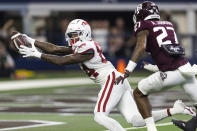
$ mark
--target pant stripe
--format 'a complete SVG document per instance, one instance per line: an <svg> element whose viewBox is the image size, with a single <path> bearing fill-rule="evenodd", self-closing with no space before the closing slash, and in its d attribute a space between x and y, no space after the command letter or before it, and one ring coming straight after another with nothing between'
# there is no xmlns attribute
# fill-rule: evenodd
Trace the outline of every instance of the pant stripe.
<svg viewBox="0 0 197 131"><path fill-rule="evenodd" d="M111 83L110 88L108 92L108 93L103 106L103 112L107 111L106 110L106 106L111 93L114 85L115 77L115 72L112 72L112 76L113 78Z"/></svg>
<svg viewBox="0 0 197 131"><path fill-rule="evenodd" d="M109 83L110 77L110 76L109 74L106 84L105 82L105 87L102 93L102 95L99 101L98 108L98 112L100 112L100 108L102 100L104 96Z"/></svg>

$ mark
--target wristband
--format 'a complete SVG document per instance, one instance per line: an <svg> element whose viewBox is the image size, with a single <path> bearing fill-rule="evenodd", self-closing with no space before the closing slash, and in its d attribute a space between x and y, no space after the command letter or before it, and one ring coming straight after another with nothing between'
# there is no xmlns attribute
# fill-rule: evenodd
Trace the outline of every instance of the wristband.
<svg viewBox="0 0 197 131"><path fill-rule="evenodd" d="M133 72L133 71L137 65L138 64L130 60L126 68L127 71L132 72Z"/></svg>
<svg viewBox="0 0 197 131"><path fill-rule="evenodd" d="M32 48L34 48L35 51L35 57L37 57L37 58L41 59L41 55L43 54L37 50L38 50L33 43ZM34 39L33 39L34 40ZM35 41L34 42L35 42Z"/></svg>

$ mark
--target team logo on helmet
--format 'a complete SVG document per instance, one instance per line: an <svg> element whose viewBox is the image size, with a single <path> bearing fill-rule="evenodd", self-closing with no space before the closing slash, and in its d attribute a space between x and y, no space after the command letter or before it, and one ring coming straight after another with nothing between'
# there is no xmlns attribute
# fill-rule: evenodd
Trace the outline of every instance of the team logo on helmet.
<svg viewBox="0 0 197 131"><path fill-rule="evenodd" d="M142 3L137 6L134 13L133 18L134 24L137 22L144 20L157 19L159 20L160 18L158 6L154 3L149 1L146 1Z"/></svg>

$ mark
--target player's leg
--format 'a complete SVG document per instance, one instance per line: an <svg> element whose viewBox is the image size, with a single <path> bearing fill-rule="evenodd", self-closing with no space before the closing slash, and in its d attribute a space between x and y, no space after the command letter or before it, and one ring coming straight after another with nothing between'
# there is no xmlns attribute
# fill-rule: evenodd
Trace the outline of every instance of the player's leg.
<svg viewBox="0 0 197 131"><path fill-rule="evenodd" d="M184 85L183 83L183 87L186 93L190 95L191 98L196 102L197 102L197 92L196 94L197 90L197 81L195 77L196 76L192 76L192 78L188 79Z"/></svg>
<svg viewBox="0 0 197 131"><path fill-rule="evenodd" d="M125 80L123 84L124 84L125 87L127 87L127 89L124 93L118 105L118 108L128 123L132 124L132 125L137 127L138 126L145 126L145 124L144 120L138 110L135 102L132 95L133 90L132 90L128 81L129 80ZM169 108L161 110L156 111L152 111L152 115L155 121L158 121L167 117L170 116L177 114L185 114L194 116L197 114L190 108L192 107L187 107L182 101L178 100L174 103L174 104L173 108ZM189 108L189 112L188 110Z"/></svg>
<svg viewBox="0 0 197 131"><path fill-rule="evenodd" d="M143 102L139 102L136 103L141 103L141 105L140 107L144 105L143 103L144 102L147 101L147 95L151 92L154 91L158 91L165 88L162 87L169 87L177 85L182 84L186 81L185 79L180 72L181 71L175 70L177 71L160 72L157 72L142 80L138 83L138 87L135 89L134 94L134 98L138 100L137 101L140 101L137 99L139 99ZM143 115L144 114L147 114L142 117L145 118L149 117L150 111L144 111ZM149 107L147 107L149 110L150 104ZM145 109L147 108L142 108ZM149 102L145 102L147 103ZM143 100L144 99L146 100Z"/></svg>
<svg viewBox="0 0 197 131"><path fill-rule="evenodd" d="M126 84L123 86L127 86L129 87L127 91L125 91L118 105L118 108L128 123L132 124L132 125L137 127L140 126L145 126L145 124L144 120L138 110L135 102L132 96L132 91L129 84L126 79L124 82ZM193 115L190 113L185 111L187 110L185 104L181 102L183 101L177 100L174 104L173 108L169 108L161 110L156 111L152 111L152 115L155 121L158 121L172 115L179 114L186 114ZM195 114L195 112L191 112L193 113L194 116ZM188 106L187 108L189 108Z"/></svg>
<svg viewBox="0 0 197 131"><path fill-rule="evenodd" d="M177 71L161 72L157 72L144 79L139 82L138 86L134 91L134 97L137 104L137 106L142 116L145 120L147 126L149 130L155 130L155 126L153 117L151 115L151 106L148 100L148 95L150 92L151 91L157 91L162 89L162 87L168 86L172 86L184 83L185 81L185 79L179 71L177 69ZM151 129L152 128L154 129Z"/></svg>
<svg viewBox="0 0 197 131"><path fill-rule="evenodd" d="M117 106L118 102L119 102L121 97L125 90L123 86L122 88L121 84L119 85L114 85L115 77L115 72L114 72L110 75L109 75L106 82L102 88L98 96L98 98L96 106L94 112L94 120L101 125L112 131L125 131L125 129L115 120L109 117L108 115L113 108Z"/></svg>
<svg viewBox="0 0 197 131"><path fill-rule="evenodd" d="M144 126L145 124L144 120L138 110L135 102L133 98L131 93L133 92L129 90L127 90L122 97L118 106L118 108L119 110L126 120L126 121L134 126L138 127L139 126Z"/></svg>
<svg viewBox="0 0 197 131"><path fill-rule="evenodd" d="M123 84L126 89L126 90L122 96L119 102L117 107L118 109L124 117L126 121L134 126L138 125L142 125L140 123L144 121L141 116L139 112L138 111L136 104L132 96L133 90L131 88L129 83L127 79L125 79ZM139 118L137 117L140 116Z"/></svg>
<svg viewBox="0 0 197 131"><path fill-rule="evenodd" d="M125 88L126 86L127 91L125 91L119 103L118 108L119 109L121 113L127 121L129 123L133 124L133 126L141 126L145 125L144 121L141 115L138 110L135 102L132 95L133 90L131 90L131 88L127 79L126 79L123 84L124 84Z"/></svg>
<svg viewBox="0 0 197 131"><path fill-rule="evenodd" d="M130 91L126 91L122 97L119 104L118 108L128 123L129 123L136 127L143 126L145 126L145 124L144 120L138 110L134 100L132 96ZM195 112L191 110L188 113L187 111L188 107L190 110L190 107L184 106L186 105L179 100L177 100L172 108L169 108L161 110L156 111L152 111L152 115L154 119L154 121L159 121L167 117L178 114L185 114L195 116Z"/></svg>
<svg viewBox="0 0 197 131"><path fill-rule="evenodd" d="M148 94L151 89L157 89L158 87L157 85L161 83L161 78L158 76L160 76L160 72L157 72L142 80L138 83L138 87L134 90L133 94L139 111L143 118L146 124L148 131L157 131L155 124L154 119L151 114L152 110L152 108L148 98ZM146 88L149 87L148 89Z"/></svg>
<svg viewBox="0 0 197 131"><path fill-rule="evenodd" d="M134 98L136 102L138 109L143 118L145 122L147 127L147 131L157 131L156 125L155 124L154 119L151 114L152 109L151 106L151 105L149 101L148 96L143 94L137 87L134 91Z"/></svg>
<svg viewBox="0 0 197 131"><path fill-rule="evenodd" d="M163 85L163 87L165 87L177 85L182 84L184 89L187 94L189 94L194 101L197 102L197 93L196 95L197 87L197 81L194 74L192 73L194 72L189 72L189 73L185 71L185 72L178 70L174 71L170 71L166 72L167 76L168 77L164 80ZM186 68L185 70L187 70Z"/></svg>

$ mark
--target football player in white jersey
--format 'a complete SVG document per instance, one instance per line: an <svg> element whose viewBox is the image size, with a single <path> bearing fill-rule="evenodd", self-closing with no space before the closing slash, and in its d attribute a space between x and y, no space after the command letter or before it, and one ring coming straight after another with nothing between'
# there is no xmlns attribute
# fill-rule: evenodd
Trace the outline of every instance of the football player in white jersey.
<svg viewBox="0 0 197 131"><path fill-rule="evenodd" d="M20 46L19 52L25 57L36 57L48 62L59 65L63 65L74 64L78 63L82 69L86 72L89 77L101 86L96 105L94 111L94 120L101 125L112 131L122 131L126 130L116 121L108 116L112 109L117 107L126 120L134 126L144 126L145 122L139 112L131 94L132 94L132 90L127 79L121 84L117 85L114 84L116 77L122 74L117 71L111 63L110 61L106 60L102 53L102 50L98 43L93 40L91 36L91 29L88 23L81 19L75 19L68 24L67 30L65 34L70 47L57 46L50 43L44 42L40 42L31 38L26 35L18 33L17 35L11 37L13 41L18 35L24 35L27 42L31 43L32 47ZM166 117L179 113L186 114L194 115L196 113L192 111L194 114L190 114L183 102L177 100L172 108L170 108L158 111L153 111L152 113L156 121L160 120ZM53 54L67 54L64 56L58 56ZM44 53L39 52L36 48L41 49Z"/></svg>

